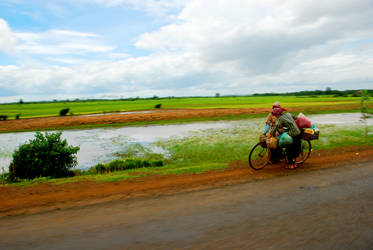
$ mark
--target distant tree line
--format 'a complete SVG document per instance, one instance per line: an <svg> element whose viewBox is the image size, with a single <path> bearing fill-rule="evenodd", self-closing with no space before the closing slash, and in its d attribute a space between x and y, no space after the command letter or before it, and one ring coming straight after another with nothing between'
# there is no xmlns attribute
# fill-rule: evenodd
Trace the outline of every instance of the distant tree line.
<svg viewBox="0 0 373 250"><path fill-rule="evenodd" d="M140 96L128 98L108 99L101 99L103 98L95 99L74 99L70 100L70 99L63 100L41 101L25 102L21 99L16 103L21 104L28 104L51 103L62 103L81 102L104 101L125 101L148 100L176 99L189 98L200 98L233 97L238 97L261 96L284 96L288 95L299 96L314 96L323 95L342 96L340 97L347 96L351 96L360 97L362 89L348 90L332 90L329 86L324 90L311 90L294 92L278 93L274 92L264 93L259 93L244 95L221 95L220 93L216 93L212 96L192 96L174 97L176 96L160 97L156 96L150 97L138 97ZM369 96L373 96L373 89L369 89L371 90L366 90ZM0 103L0 105L5 104L11 104L9 103Z"/></svg>
<svg viewBox="0 0 373 250"><path fill-rule="evenodd" d="M361 91L363 91L359 89L355 90L333 90L329 87L325 89L327 90L320 90L300 91L296 92L276 93L267 93L255 94L252 96L283 96L287 95L300 96L310 96L327 95L331 95L336 97L341 96L341 97L346 96L360 97L361 95ZM369 95L373 97L373 90L366 90Z"/></svg>

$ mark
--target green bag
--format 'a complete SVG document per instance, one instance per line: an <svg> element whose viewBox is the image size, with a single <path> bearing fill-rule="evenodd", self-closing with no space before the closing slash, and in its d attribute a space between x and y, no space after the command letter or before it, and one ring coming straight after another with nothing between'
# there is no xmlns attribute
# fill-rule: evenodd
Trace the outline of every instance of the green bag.
<svg viewBox="0 0 373 250"><path fill-rule="evenodd" d="M279 137L279 146L282 147L289 145L293 143L293 138L285 132L283 132Z"/></svg>

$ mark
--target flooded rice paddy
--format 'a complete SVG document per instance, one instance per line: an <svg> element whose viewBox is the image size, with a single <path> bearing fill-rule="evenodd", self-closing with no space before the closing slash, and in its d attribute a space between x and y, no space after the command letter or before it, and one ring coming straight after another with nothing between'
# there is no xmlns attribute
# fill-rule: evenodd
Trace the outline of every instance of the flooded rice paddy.
<svg viewBox="0 0 373 250"><path fill-rule="evenodd" d="M209 131L214 130L222 132L233 131L242 127L252 127L256 131L264 122L263 118L256 118L247 120L212 122L197 122L184 124L170 125L158 125L116 128L83 129L79 130L67 130L63 132L62 137L67 140L69 145L80 146L80 150L77 155L79 169L86 169L95 165L100 162L105 162L115 159L117 154L123 153L128 147L135 144L139 144L148 148L155 152L162 152L161 148L156 146L157 141L190 136L197 133L202 133L207 130ZM0 172L6 171L11 160L13 151L20 145L25 143L34 138L34 132L23 132L21 133L8 133L0 134ZM315 115L309 117L316 125L320 124L351 125L357 125L361 124L360 113L346 113L342 114ZM373 119L367 121L367 125L373 125Z"/></svg>

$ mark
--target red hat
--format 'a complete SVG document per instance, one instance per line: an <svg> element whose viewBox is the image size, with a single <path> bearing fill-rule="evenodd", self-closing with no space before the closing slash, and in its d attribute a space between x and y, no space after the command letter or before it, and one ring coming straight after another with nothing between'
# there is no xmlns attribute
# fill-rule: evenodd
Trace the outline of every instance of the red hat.
<svg viewBox="0 0 373 250"><path fill-rule="evenodd" d="M280 101L279 103L278 101L274 103L272 107L273 108L281 108Z"/></svg>

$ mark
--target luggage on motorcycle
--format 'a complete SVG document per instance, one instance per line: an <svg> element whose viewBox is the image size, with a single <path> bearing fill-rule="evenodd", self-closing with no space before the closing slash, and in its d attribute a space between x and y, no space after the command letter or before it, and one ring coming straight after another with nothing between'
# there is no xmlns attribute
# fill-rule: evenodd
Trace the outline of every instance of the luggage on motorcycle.
<svg viewBox="0 0 373 250"><path fill-rule="evenodd" d="M275 137L268 137L270 138L266 138L266 143L268 148L275 149L278 147L278 139Z"/></svg>
<svg viewBox="0 0 373 250"><path fill-rule="evenodd" d="M302 129L303 128L310 128L312 125L311 121L302 113L301 112L298 116L298 117L295 121L298 127L298 128Z"/></svg>
<svg viewBox="0 0 373 250"><path fill-rule="evenodd" d="M304 133L313 135L315 132L312 128L307 128L303 129L303 131Z"/></svg>
<svg viewBox="0 0 373 250"><path fill-rule="evenodd" d="M285 132L283 132L279 137L279 141L278 143L280 147L284 147L293 143L293 138Z"/></svg>
<svg viewBox="0 0 373 250"><path fill-rule="evenodd" d="M319 131L316 127L315 129L309 128L305 128L304 130L303 128L302 135L302 139L305 140L314 140L319 139Z"/></svg>

